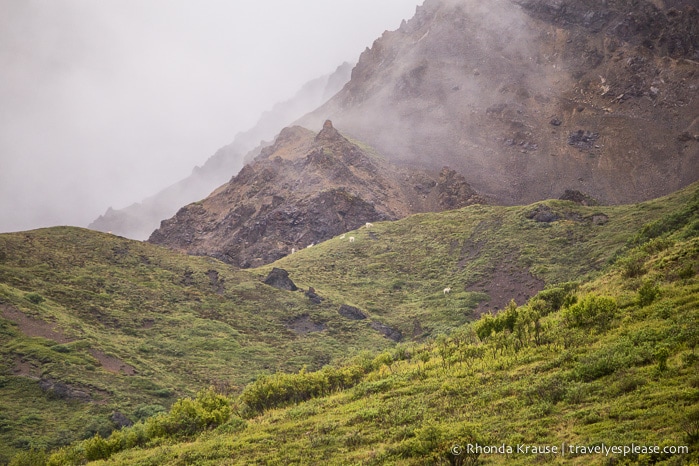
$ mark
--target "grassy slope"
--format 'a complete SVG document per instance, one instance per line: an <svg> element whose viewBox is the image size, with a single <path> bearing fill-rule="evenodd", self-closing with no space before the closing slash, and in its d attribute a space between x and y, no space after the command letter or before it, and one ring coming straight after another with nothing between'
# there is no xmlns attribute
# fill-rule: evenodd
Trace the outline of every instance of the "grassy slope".
<svg viewBox="0 0 699 466"><path fill-rule="evenodd" d="M0 441L8 452L29 446L50 447L99 431L105 433L111 428L106 416L118 409L133 418L153 405L169 406L175 396L187 395L208 384L242 386L263 372L296 370L304 363L317 368L329 360L365 349L378 351L391 345L364 321L350 322L335 312L341 302L359 306L375 320L397 327L410 337L418 319L424 331L417 336L449 330L469 320L473 308L484 295L464 290L506 266L526 271L549 283L579 278L603 266L640 226L684 205L697 187L639 206L586 208L558 201L545 203L564 217L579 218L603 211L610 219L604 226L569 219L543 225L524 217L534 206L505 208L476 206L442 214L425 214L351 233L358 239L352 245L337 238L279 261L301 287L313 286L326 299L322 305L313 305L300 293L279 292L258 282L270 267L251 271L236 271L212 259L183 256L145 244L74 228L58 228L0 236L0 301L57 326L72 342L60 346L44 338L29 338L6 320L0 320L4 373L0 381ZM94 404L53 398L42 394L35 379L12 375L19 360L34 366L34 375L70 383L93 394ZM326 325L326 331L299 336L288 330L285 323L304 314ZM133 376L109 372L89 353L95 348L136 368ZM222 295L206 272L214 269L225 282ZM37 293L46 299L39 304L29 302L27 293ZM454 291L445 299L441 289L450 285Z"/></svg>
<svg viewBox="0 0 699 466"><path fill-rule="evenodd" d="M541 338L537 345L529 326L522 345L509 331L494 333L483 342L474 335L480 324L462 326L446 338L409 348L410 359L394 351L394 362L378 363L355 387L283 408L270 409L243 422L236 416L227 424L182 443L158 440L153 447L126 451L97 464L217 464L471 464L466 454L457 458L449 452L454 445L475 442L490 445L561 445L629 445L690 446L690 455L629 455L612 464L695 464L699 457L699 312L699 214L695 209L674 227L677 231L662 234L662 222L644 230L636 247L625 252L606 273L584 284L574 293L581 303L593 295L608 298L616 305L586 321L575 321L574 303L541 319ZM601 454L557 456L522 454L508 455L480 455L482 464L611 464ZM537 305L533 303L519 308L521 314ZM244 412L240 400L233 405ZM673 223L671 214L664 225Z"/></svg>
<svg viewBox="0 0 699 466"><path fill-rule="evenodd" d="M75 228L55 228L0 236L0 303L47 324L72 342L61 344L47 338L26 336L12 320L0 318L0 465L15 449L29 446L50 447L113 428L108 416L118 410L133 419L211 384L234 391L263 372L298 370L304 364L317 368L355 345L378 350L390 344L383 336L351 323L340 322L327 332L298 335L286 327L289 320L303 314L331 313L322 306L313 306L303 294L286 292L262 284L254 273L234 270L222 263L208 258L189 257L143 243ZM88 403L44 394L39 387L38 378L62 382L91 395L93 402ZM105 368L93 354L94 349L135 369L135 376ZM224 291L209 278L209 270L216 270ZM36 293L44 300L37 305L29 300ZM21 364L24 372L19 376L14 374Z"/></svg>
<svg viewBox="0 0 699 466"><path fill-rule="evenodd" d="M395 222L376 223L372 228L348 232L344 240L338 237L259 269L264 274L274 266L286 268L299 286L312 286L323 296L359 307L372 317L400 329L404 335L412 336L416 319L427 333L437 334L473 318L472 311L479 302L487 309L495 310L515 298L521 305L525 300L516 295L522 282L527 282L530 273L540 285L587 279L603 268L641 226L683 206L697 190L696 186L667 197L637 205L585 207L562 201L547 201L529 206L507 207L477 205L438 214L420 214ZM500 306L488 305L488 297L479 292L479 284L495 277L502 281L501 294L506 298ZM552 223L542 223L526 218L539 205L549 206L562 219ZM610 218L605 225L595 225L587 219L600 212ZM450 286L452 290L446 300L442 290ZM354 243L347 242L350 235L356 238ZM537 289L527 289L530 297Z"/></svg>

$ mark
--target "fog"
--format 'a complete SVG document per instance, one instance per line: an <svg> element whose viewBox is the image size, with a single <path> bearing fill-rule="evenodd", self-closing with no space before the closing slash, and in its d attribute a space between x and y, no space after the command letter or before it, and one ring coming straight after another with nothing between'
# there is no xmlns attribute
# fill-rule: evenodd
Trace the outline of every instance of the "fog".
<svg viewBox="0 0 699 466"><path fill-rule="evenodd" d="M219 148L232 140L236 133L252 127L263 111L292 96L305 82L332 71L345 60L351 62L385 30L395 29L414 14L418 0L335 0L331 2L316 0L263 0L255 2L212 0L197 2L175 0L0 0L0 221L1 232L57 225L86 225L111 206L117 209L138 201L187 176L195 165L200 165Z"/></svg>

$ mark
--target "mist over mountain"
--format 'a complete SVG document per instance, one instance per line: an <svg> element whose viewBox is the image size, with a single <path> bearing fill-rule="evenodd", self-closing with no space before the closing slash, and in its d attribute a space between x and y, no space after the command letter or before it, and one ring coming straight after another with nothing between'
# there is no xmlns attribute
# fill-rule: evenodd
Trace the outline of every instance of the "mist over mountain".
<svg viewBox="0 0 699 466"><path fill-rule="evenodd" d="M340 130L371 145L395 162L435 167L448 164L461 173L478 192L500 203L513 204L560 196L567 189L579 190L606 203L623 203L652 198L682 187L699 178L699 129L697 93L699 86L699 19L696 1L655 2L635 1L498 0L493 2L426 0L414 17L395 31L387 32L362 54L347 86L326 104L296 123L313 128L329 117Z"/></svg>
<svg viewBox="0 0 699 466"><path fill-rule="evenodd" d="M300 127L285 128L277 137L273 145L263 149L254 162L247 165L233 178L205 199L182 208L150 236L149 242L197 255L208 255L243 268L263 265L370 222L399 219L413 213L454 209L482 201L458 173L445 167L439 172L397 167L389 163L369 148L348 140L332 126L332 122L326 121L318 134Z"/></svg>
<svg viewBox="0 0 699 466"><path fill-rule="evenodd" d="M88 228L116 234L133 239L146 240L158 226L161 220L171 217L181 206L203 198L240 171L246 161L258 153L261 145L269 144L279 130L305 113L319 106L340 90L349 79L352 65L345 62L332 73L307 82L290 100L278 103L270 110L263 113L255 126L236 135L232 143L221 148L200 167L196 167L188 177L139 202L122 209L109 209L102 215L91 223Z"/></svg>
<svg viewBox="0 0 699 466"><path fill-rule="evenodd" d="M343 175L353 164L343 155L356 149L335 149L307 142L286 148L291 134L310 140L296 129L283 129L272 149L255 158L248 170L199 203L184 207L150 237L150 241L192 253L210 255L242 267L259 266L370 221L396 219L416 212L445 207L434 204L392 210L387 197L394 196L393 206L404 202L400 193L411 193L422 185L398 174L402 168L434 173L446 166L468 186L469 198L501 204L520 204L571 195L608 204L637 202L674 191L699 178L699 123L696 98L699 81L697 7L676 3L681 9L645 2L587 2L499 0L484 5L474 1L428 0L398 30L386 33L361 55L348 83L325 104L297 121L297 125L315 130L329 117L341 135L360 144L368 144L383 159L382 168L372 167L360 182ZM323 193L339 189L367 205L346 222L345 209L333 196L321 200ZM320 153L328 152L333 170L322 172L311 170ZM439 190L445 181L432 178L430 189ZM388 187L387 178L394 182L382 198L374 192ZM283 158L303 160L294 165Z"/></svg>
<svg viewBox="0 0 699 466"><path fill-rule="evenodd" d="M154 194L188 176L194 166L200 165L221 147L231 142L236 132L253 127L262 112L293 95L306 82L331 71L342 62L356 62L359 52L387 28L394 28L413 13L419 0L355 0L342 2L263 0L255 2L192 2L184 0L108 0L97 2L78 0L35 1L3 0L0 22L0 194L0 231L16 231L56 225L88 225L110 206L121 209ZM270 138L289 121L274 129Z"/></svg>
<svg viewBox="0 0 699 466"><path fill-rule="evenodd" d="M132 207L109 211L90 226L150 239L144 242L82 228L63 226L0 234L0 466L91 464L396 464L414 466L429 464L699 464L699 12L697 0L426 0L412 19L376 40L350 72L348 65L303 87L294 99L279 104L180 182ZM307 32L280 11L315 13L296 2L277 2L258 35ZM1 166L0 202L20 210L22 193L4 181L16 173ZM39 127L27 140L51 154L66 155ZM61 197L52 183L37 187L26 180L33 198ZM95 134L89 145L101 158L110 147ZM68 186L78 171L67 168L51 174ZM342 2L316 2L316 9L339 10ZM120 169L144 172L146 167L120 160ZM599 453L599 445L634 450ZM503 451L469 452L474 444ZM23 106L0 107L1 118ZM23 29L0 15L0 25ZM150 234L148 224L169 216ZM15 129L0 125L0 140ZM250 33L243 46L257 50ZM39 4L9 0L13 7ZM540 450L561 445L562 454ZM309 67L296 57L295 71ZM140 3L119 0L126 10ZM365 26L346 17L349 28ZM302 48L315 61L315 49ZM164 85L162 96L176 95Z"/></svg>

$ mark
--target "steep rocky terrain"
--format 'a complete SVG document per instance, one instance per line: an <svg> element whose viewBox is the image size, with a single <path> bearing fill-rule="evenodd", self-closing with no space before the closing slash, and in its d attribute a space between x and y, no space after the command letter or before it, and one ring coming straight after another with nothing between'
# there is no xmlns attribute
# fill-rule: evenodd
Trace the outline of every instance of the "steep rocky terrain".
<svg viewBox="0 0 699 466"><path fill-rule="evenodd" d="M387 162L370 149L351 142L326 121L318 135L299 126L283 129L273 145L264 149L255 161L242 169L239 174L202 201L185 206L172 218L162 222L161 227L152 234L148 241L198 255L209 255L241 267L257 266L271 262L298 250L374 221L393 220L418 212L449 210L482 201L459 174L445 167L435 173L409 168L399 168Z"/></svg>
<svg viewBox="0 0 699 466"><path fill-rule="evenodd" d="M697 1L629 0L496 0L485 3L472 0L426 0L411 20L403 23L397 31L387 32L362 54L349 83L329 102L297 123L310 128L329 118L346 133L368 143L393 161L436 167L447 164L463 174L475 190L502 203L519 203L560 196L568 189L577 190L606 203L626 203L655 197L682 187L699 178L699 14Z"/></svg>
<svg viewBox="0 0 699 466"><path fill-rule="evenodd" d="M258 153L261 145L269 144L280 129L301 115L323 103L342 88L349 79L352 66L348 63L344 63L332 73L315 79L305 84L293 98L275 105L271 110L264 113L253 128L237 134L233 142L221 148L200 167L196 167L188 177L137 203L122 209L110 209L88 226L92 229L112 233L135 239L146 239L158 226L161 220L171 217L181 206L202 198L227 181Z"/></svg>

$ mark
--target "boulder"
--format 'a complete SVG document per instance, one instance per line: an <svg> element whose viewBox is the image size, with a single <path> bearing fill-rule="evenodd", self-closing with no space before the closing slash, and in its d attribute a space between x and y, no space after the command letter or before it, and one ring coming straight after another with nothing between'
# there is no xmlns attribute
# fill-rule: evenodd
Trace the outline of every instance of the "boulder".
<svg viewBox="0 0 699 466"><path fill-rule="evenodd" d="M402 341L402 332L387 325L377 322L371 322L371 328L381 333L386 337L396 342Z"/></svg>
<svg viewBox="0 0 699 466"><path fill-rule="evenodd" d="M293 291L299 290L298 288L290 278L286 270L275 267L268 275L264 281L264 283L276 288L284 290Z"/></svg>
<svg viewBox="0 0 699 466"><path fill-rule="evenodd" d="M359 309L350 305L342 304L337 312L344 317L353 320L362 320L368 317Z"/></svg>
<svg viewBox="0 0 699 466"><path fill-rule="evenodd" d="M116 410L110 417L111 422L116 425L118 429L125 427L129 427L133 425L132 421L122 413Z"/></svg>

